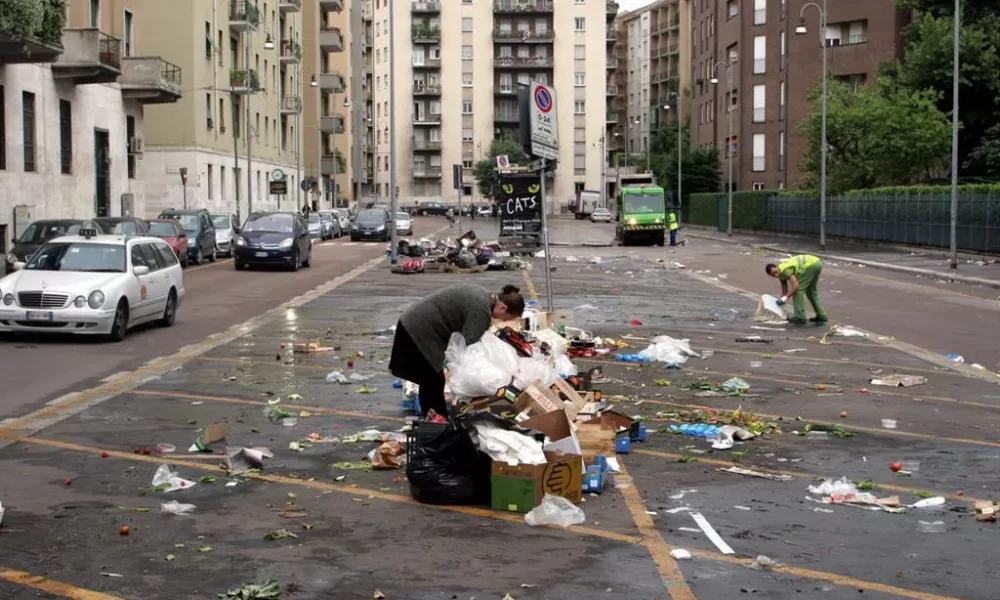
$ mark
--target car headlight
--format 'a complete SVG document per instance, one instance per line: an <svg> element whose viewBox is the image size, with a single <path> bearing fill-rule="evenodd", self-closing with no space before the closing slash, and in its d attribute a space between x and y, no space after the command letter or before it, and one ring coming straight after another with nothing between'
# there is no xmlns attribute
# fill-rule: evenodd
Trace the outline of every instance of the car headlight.
<svg viewBox="0 0 1000 600"><path fill-rule="evenodd" d="M7 294L3 296L3 301L4 305L9 306L13 304L14 304L15 300L14 294L8 293Z"/></svg>
<svg viewBox="0 0 1000 600"><path fill-rule="evenodd" d="M243 237L237 236L234 241L235 245L240 246L246 246L246 242Z"/></svg>
<svg viewBox="0 0 1000 600"><path fill-rule="evenodd" d="M86 303L87 303L87 300L83 295L76 297L73 303L76 308L83 308Z"/></svg>
<svg viewBox="0 0 1000 600"><path fill-rule="evenodd" d="M288 248L292 247L293 243L293 239L291 238L286 238L286 239L282 241L279 245L280 248Z"/></svg>
<svg viewBox="0 0 1000 600"><path fill-rule="evenodd" d="M18 258L12 253L8 253L5 258L7 263L12 265L17 262L18 262Z"/></svg>
<svg viewBox="0 0 1000 600"><path fill-rule="evenodd" d="M386 229L385 225L380 225L377 229L377 231L383 231Z"/></svg>
<svg viewBox="0 0 1000 600"><path fill-rule="evenodd" d="M105 300L105 295L100 290L95 290L88 296L87 303L91 309L98 309L104 304Z"/></svg>
<svg viewBox="0 0 1000 600"><path fill-rule="evenodd" d="M661 223L663 222L662 218L659 218L659 217L655 219L656 224L657 223Z"/></svg>
<svg viewBox="0 0 1000 600"><path fill-rule="evenodd" d="M627 220L627 224L631 225L635 225L637 224L637 220L634 218L630 218Z"/></svg>

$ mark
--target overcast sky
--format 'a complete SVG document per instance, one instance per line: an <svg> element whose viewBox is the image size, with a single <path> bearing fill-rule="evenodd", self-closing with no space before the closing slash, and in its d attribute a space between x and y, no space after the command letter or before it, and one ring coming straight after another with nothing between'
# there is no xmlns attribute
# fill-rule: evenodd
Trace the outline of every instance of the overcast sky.
<svg viewBox="0 0 1000 600"><path fill-rule="evenodd" d="M636 9L646 5L651 4L654 0L618 0L619 3L622 9L627 11Z"/></svg>

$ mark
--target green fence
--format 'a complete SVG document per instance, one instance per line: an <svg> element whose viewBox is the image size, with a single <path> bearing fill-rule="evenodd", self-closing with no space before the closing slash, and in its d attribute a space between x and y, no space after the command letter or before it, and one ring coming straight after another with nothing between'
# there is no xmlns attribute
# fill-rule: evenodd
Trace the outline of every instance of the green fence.
<svg viewBox="0 0 1000 600"><path fill-rule="evenodd" d="M776 193L772 191L744 191L733 193L732 208L733 228L758 230L767 228L768 216L767 212L768 200ZM711 193L709 194L691 194L689 202L688 222L699 225L716 226L721 231L727 230L729 208L728 195L724 193Z"/></svg>

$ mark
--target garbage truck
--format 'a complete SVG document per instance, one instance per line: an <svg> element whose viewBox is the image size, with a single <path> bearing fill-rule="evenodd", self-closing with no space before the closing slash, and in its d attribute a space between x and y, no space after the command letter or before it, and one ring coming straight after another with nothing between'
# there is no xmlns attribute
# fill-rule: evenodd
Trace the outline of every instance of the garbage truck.
<svg viewBox="0 0 1000 600"><path fill-rule="evenodd" d="M664 189L656 185L652 175L634 176L620 182L618 197L618 209L616 231L616 238L623 246L642 243L649 245L664 245L666 229L666 202ZM635 181L640 176L643 181Z"/></svg>

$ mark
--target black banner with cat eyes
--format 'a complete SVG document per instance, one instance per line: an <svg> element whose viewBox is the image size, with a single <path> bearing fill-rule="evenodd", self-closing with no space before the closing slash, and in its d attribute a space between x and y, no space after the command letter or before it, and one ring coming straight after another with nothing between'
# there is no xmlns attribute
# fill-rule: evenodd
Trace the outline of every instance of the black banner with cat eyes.
<svg viewBox="0 0 1000 600"><path fill-rule="evenodd" d="M518 174L514 175L502 175L500 182L501 194L496 200L500 215L500 237L511 236L536 236L541 234L542 226L542 211L541 180L539 174Z"/></svg>

